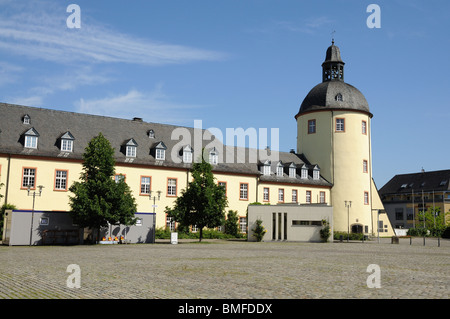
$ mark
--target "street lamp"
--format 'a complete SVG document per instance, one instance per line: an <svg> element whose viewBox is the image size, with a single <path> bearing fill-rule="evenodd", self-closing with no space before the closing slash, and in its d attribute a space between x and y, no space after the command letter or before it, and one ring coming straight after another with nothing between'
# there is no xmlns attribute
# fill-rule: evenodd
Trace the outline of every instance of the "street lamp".
<svg viewBox="0 0 450 319"><path fill-rule="evenodd" d="M38 196L40 197L42 193L42 189L45 187L41 185L38 186L39 191L37 192L35 191L31 192L31 188L29 184L27 187L27 195L33 197L32 212L31 224L30 231L30 239L29 244L31 247L32 243L32 237L34 218L34 213L35 201L35 197Z"/></svg>
<svg viewBox="0 0 450 319"><path fill-rule="evenodd" d="M349 210L351 206L352 201L349 201L345 200L345 207L347 207L348 213L348 231L347 242L349 242L349 235L350 231L349 220Z"/></svg>
<svg viewBox="0 0 450 319"><path fill-rule="evenodd" d="M152 196L152 192L150 189L149 195L149 199L154 201L153 202L152 208L153 206L153 243L155 243L156 221L156 215L155 208L157 207L156 203L156 199L160 200L160 197L162 192L160 191L156 191L157 195L158 196Z"/></svg>

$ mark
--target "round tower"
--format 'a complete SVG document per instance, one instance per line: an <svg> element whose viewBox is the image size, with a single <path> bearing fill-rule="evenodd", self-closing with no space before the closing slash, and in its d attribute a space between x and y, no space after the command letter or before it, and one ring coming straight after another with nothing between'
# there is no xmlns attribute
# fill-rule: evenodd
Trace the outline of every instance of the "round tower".
<svg viewBox="0 0 450 319"><path fill-rule="evenodd" d="M367 101L361 92L351 85L344 82L344 63L341 58L340 51L333 41L331 46L327 49L325 60L322 64L322 82L311 89L303 101L296 117L298 127L297 138L297 152L304 155L307 160L320 166L322 176L333 184L330 199L334 214L334 231L373 233L372 203L372 178L370 121L372 117Z"/></svg>

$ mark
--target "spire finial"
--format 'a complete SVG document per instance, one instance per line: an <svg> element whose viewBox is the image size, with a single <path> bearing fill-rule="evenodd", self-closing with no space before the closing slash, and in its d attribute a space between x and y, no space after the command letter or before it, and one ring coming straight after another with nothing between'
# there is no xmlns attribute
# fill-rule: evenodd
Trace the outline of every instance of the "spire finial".
<svg viewBox="0 0 450 319"><path fill-rule="evenodd" d="M334 45L334 35L336 32L334 29L332 33L331 31L332 39L332 45Z"/></svg>

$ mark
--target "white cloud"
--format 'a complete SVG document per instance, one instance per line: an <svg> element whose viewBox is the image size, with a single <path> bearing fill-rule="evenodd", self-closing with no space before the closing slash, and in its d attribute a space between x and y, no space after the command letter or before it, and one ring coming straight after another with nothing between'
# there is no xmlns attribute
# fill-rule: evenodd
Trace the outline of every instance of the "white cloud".
<svg viewBox="0 0 450 319"><path fill-rule="evenodd" d="M8 2L4 3L0 2L0 6L8 7L0 13L0 50L27 56L33 58L62 63L67 63L75 61L96 62L113 62L130 63L146 65L158 65L182 63L197 61L219 60L225 57L223 53L179 45L162 43L121 33L116 30L100 25L82 13L83 22L80 29L69 29L66 24L66 19L69 15L64 8L54 2L34 1L23 5Z"/></svg>
<svg viewBox="0 0 450 319"><path fill-rule="evenodd" d="M192 110L201 108L204 106L183 104L171 101L169 97L162 92L163 84L158 84L151 92L147 93L132 89L124 94L120 94L98 99L91 99L87 100L82 98L75 103L76 111L82 113L92 114L122 118L132 119L134 117L140 117L149 122L160 122L164 123L192 125L195 116L193 115Z"/></svg>

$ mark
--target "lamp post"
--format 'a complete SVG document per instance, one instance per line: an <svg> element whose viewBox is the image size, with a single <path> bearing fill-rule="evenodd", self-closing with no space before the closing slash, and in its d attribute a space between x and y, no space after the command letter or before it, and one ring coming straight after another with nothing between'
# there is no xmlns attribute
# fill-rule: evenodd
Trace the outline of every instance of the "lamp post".
<svg viewBox="0 0 450 319"><path fill-rule="evenodd" d="M149 199L154 201L153 202L152 208L153 206L153 243L155 243L156 221L156 215L155 208L157 207L156 203L156 199L160 200L160 197L162 192L160 191L156 191L157 195L158 196L152 196L152 192L150 189L149 195Z"/></svg>
<svg viewBox="0 0 450 319"><path fill-rule="evenodd" d="M33 197L32 212L31 222L30 233L30 240L29 244L31 247L32 243L32 235L33 231L34 215L35 199L36 195L40 197L42 193L42 189L45 187L41 185L38 186L39 191L37 192L35 191L31 192L31 188L29 184L27 187L27 195Z"/></svg>
<svg viewBox="0 0 450 319"><path fill-rule="evenodd" d="M349 242L349 235L350 231L349 220L349 210L351 206L351 203L353 202L349 201L345 201L345 207L347 207L348 213L348 231L347 242Z"/></svg>

